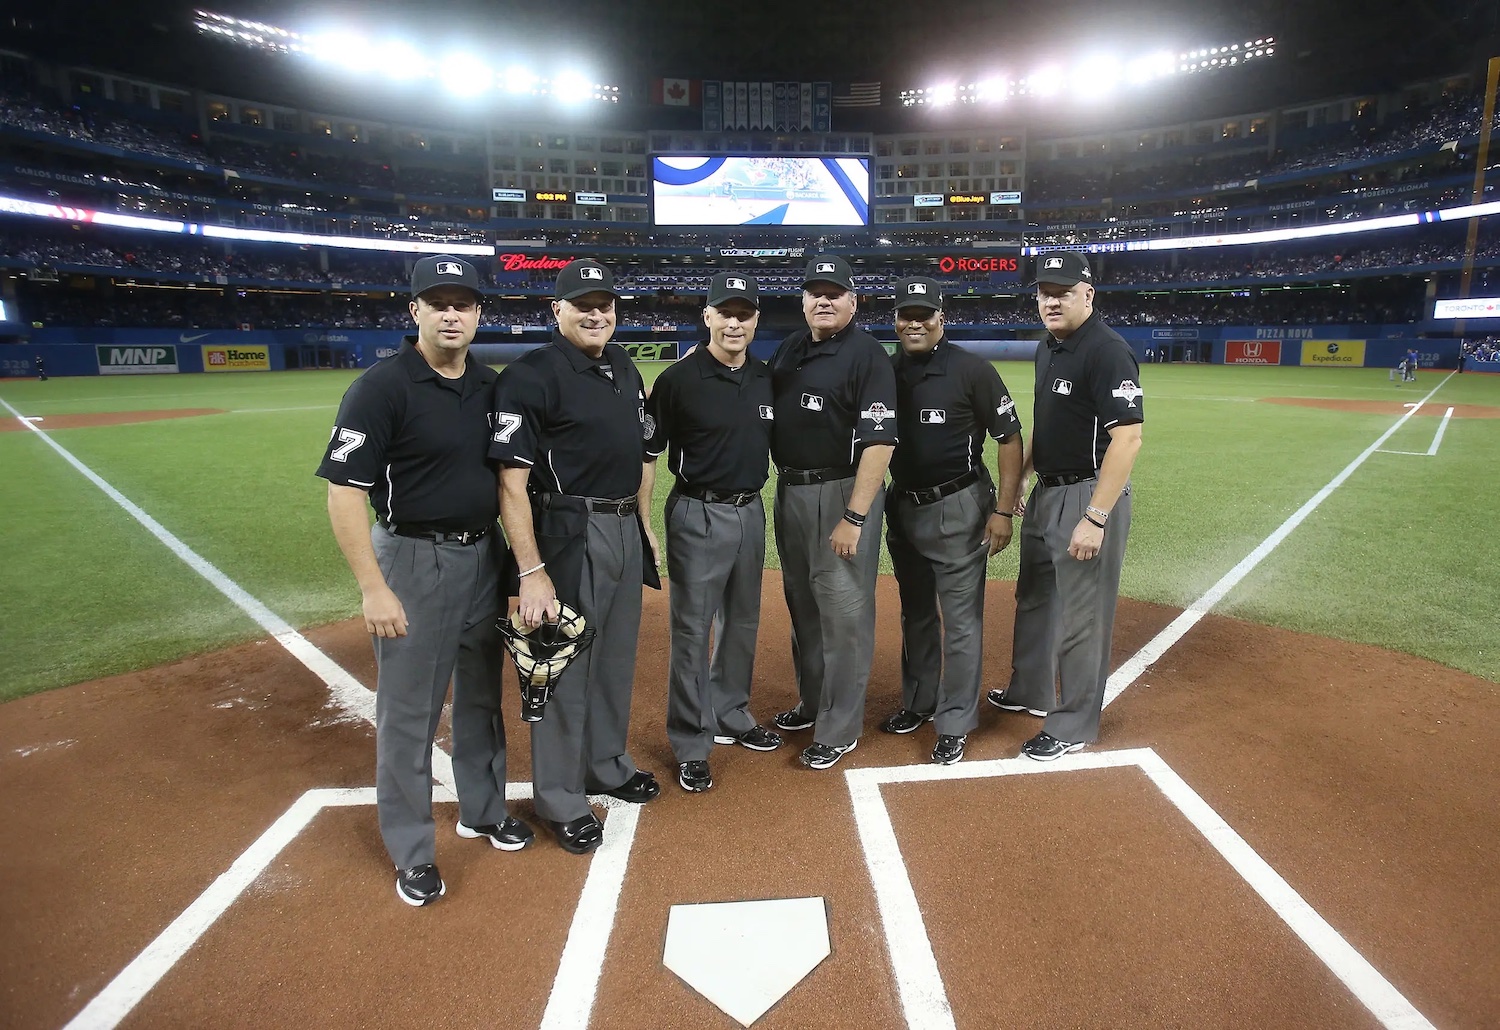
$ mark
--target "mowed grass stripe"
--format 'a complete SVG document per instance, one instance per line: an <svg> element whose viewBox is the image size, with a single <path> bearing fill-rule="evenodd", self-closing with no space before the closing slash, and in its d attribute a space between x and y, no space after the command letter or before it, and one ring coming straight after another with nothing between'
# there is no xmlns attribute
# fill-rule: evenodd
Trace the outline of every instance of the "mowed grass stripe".
<svg viewBox="0 0 1500 1030"><path fill-rule="evenodd" d="M345 618L358 613L358 594L327 527L324 484L313 476L340 396L355 374L343 371L74 379L5 384L4 397L30 414L44 401L59 411L120 410L165 407L269 408L277 410L58 432L56 440L271 608L298 627ZM1344 371L1208 366L1147 366L1141 371L1148 417L1145 448L1137 467L1135 513L1123 584L1125 595L1180 607L1197 597L1392 424L1393 417L1252 402L1264 397L1299 396L1416 401L1437 383L1436 373L1424 373L1418 390L1394 388L1380 369ZM1379 564L1353 557L1345 537L1323 540L1284 574L1279 551L1227 600L1227 610L1247 618L1400 647L1499 680L1489 641L1451 629L1493 619L1496 598L1487 590L1469 591L1427 614L1393 604L1354 620L1330 618L1327 596L1399 596L1403 583L1448 575L1425 552L1455 538L1473 535L1472 568L1496 567L1495 535L1472 531L1494 506L1492 478L1457 469L1450 503L1405 515L1424 522L1412 544ZM9 576L21 619L44 619L42 600L71 585L54 583L43 571L67 559L73 534L94 532L81 507L57 505L27 543L37 562ZM1331 500L1360 497L1352 522L1369 521L1388 502L1351 488L1383 474L1387 462L1441 462L1471 448L1493 456L1500 421L1454 420L1437 459L1376 455ZM252 626L228 632L211 619L164 634L171 646L142 640L142 665L256 635ZM1452 378L1431 403L1500 404L1500 377ZM33 663L19 646L14 664L55 670L28 677L26 691L100 674L84 659L61 668L41 653ZM1011 361L998 365L1030 431L1032 365ZM1414 418L1388 446L1424 451L1439 419ZM111 633L114 605L81 606L80 633ZM160 570L181 563L144 535L134 546ZM1014 579L1017 553L1015 545L989 563L992 578ZM661 509L673 478L661 465L653 521L662 537ZM112 580L115 604L128 604L141 575ZM1293 545L1324 523L1324 508L1283 547L1292 566ZM84 491L97 492L53 455L48 459ZM666 365L647 362L641 369L650 382ZM46 631L29 631L27 648L46 637ZM778 564L768 528L768 567ZM3 434L12 443L33 434ZM771 509L774 478L764 493Z"/></svg>

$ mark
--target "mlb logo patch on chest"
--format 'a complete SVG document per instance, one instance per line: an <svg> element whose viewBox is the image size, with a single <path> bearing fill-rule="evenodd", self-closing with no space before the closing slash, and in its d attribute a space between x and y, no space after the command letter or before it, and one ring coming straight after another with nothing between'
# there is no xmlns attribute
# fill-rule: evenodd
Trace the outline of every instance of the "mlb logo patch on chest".
<svg viewBox="0 0 1500 1030"><path fill-rule="evenodd" d="M945 424L947 419L945 409L921 409L919 416L920 423L925 424Z"/></svg>
<svg viewBox="0 0 1500 1030"><path fill-rule="evenodd" d="M1052 392L1059 395L1066 396L1071 395L1072 389L1072 383L1064 379L1055 379L1052 385Z"/></svg>
<svg viewBox="0 0 1500 1030"><path fill-rule="evenodd" d="M813 411L822 411L824 407L824 399L819 395L805 393L802 394L800 404L805 409Z"/></svg>
<svg viewBox="0 0 1500 1030"><path fill-rule="evenodd" d="M770 405L758 405L759 417L764 420L774 420L774 408Z"/></svg>

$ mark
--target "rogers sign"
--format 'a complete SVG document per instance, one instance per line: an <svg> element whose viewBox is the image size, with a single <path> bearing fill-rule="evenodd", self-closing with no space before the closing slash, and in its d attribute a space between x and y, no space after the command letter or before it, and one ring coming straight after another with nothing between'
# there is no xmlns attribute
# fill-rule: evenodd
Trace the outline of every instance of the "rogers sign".
<svg viewBox="0 0 1500 1030"><path fill-rule="evenodd" d="M561 269L571 262L573 258L555 258L544 255L536 256L520 253L502 253L497 255L502 271L509 272L538 270L545 271L555 271Z"/></svg>
<svg viewBox="0 0 1500 1030"><path fill-rule="evenodd" d="M938 268L942 273L965 272L996 272L1019 273L1019 259L1011 257L963 257L943 256L938 263Z"/></svg>

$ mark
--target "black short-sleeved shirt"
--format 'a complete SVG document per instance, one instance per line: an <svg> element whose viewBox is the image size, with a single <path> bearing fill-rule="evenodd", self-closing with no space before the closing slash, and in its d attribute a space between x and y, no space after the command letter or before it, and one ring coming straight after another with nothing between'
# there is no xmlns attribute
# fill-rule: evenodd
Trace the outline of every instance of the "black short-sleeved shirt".
<svg viewBox="0 0 1500 1030"><path fill-rule="evenodd" d="M1048 335L1037 348L1033 443L1033 465L1037 473L1051 475L1090 473L1097 470L1110 441L1109 430L1118 425L1144 422L1138 364L1129 345L1094 314L1063 342Z"/></svg>
<svg viewBox="0 0 1500 1030"><path fill-rule="evenodd" d="M930 354L916 359L899 350L892 360L896 378L899 442L889 465L895 488L907 490L934 486L954 479L983 464L984 435L1000 440L1022 431L1010 393L992 364L942 338Z"/></svg>
<svg viewBox="0 0 1500 1030"><path fill-rule="evenodd" d="M489 456L504 466L532 468L531 487L539 491L608 498L633 497L639 488L645 452L645 393L642 378L623 347L607 343L599 362L554 331L552 343L529 352L500 373L494 389L495 427L490 438Z"/></svg>
<svg viewBox="0 0 1500 1030"><path fill-rule="evenodd" d="M774 412L769 366L749 354L740 369L730 369L715 359L706 343L664 371L655 382L647 402L647 423L651 433L645 452L653 458L670 449L668 466L682 484L719 491L758 491L768 479L770 443Z"/></svg>
<svg viewBox="0 0 1500 1030"><path fill-rule="evenodd" d="M327 449L316 474L332 483L367 490L379 519L390 524L424 525L438 531L458 532L491 524L498 518L497 466L487 458L496 372L469 355L462 378L450 380L438 374L417 349L414 337L407 337L397 354L371 367L352 383L344 395Z"/></svg>
<svg viewBox="0 0 1500 1030"><path fill-rule="evenodd" d="M856 464L860 450L871 444L893 444L897 442L895 377L885 348L853 323L823 342L813 342L811 330L803 330L784 339L770 363L774 396L772 455L778 467L798 470L842 467Z"/></svg>

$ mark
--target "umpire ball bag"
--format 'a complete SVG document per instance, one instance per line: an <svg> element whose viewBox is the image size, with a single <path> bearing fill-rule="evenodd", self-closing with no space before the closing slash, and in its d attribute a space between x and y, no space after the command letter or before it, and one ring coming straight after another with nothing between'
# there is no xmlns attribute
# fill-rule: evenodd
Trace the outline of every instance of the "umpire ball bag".
<svg viewBox="0 0 1500 1030"><path fill-rule="evenodd" d="M592 643L595 631L575 609L559 600L559 614L556 621L545 620L536 629L528 629L518 612L498 620L498 627L517 670L521 694L521 717L526 722L541 722L558 680L568 665Z"/></svg>

